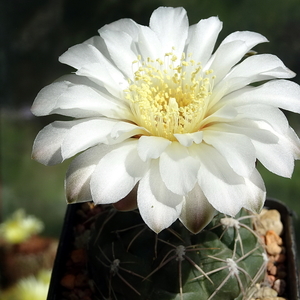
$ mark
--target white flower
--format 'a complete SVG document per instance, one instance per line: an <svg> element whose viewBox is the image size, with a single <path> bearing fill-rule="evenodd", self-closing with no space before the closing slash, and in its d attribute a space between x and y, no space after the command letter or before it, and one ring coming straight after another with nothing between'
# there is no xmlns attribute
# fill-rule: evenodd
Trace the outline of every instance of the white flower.
<svg viewBox="0 0 300 300"><path fill-rule="evenodd" d="M46 300L49 288L50 281L51 275L51 270L46 270L42 269L36 276L31 275L31 276L22 279L14 285L9 289L2 293L0 293L0 300L8 299L12 300Z"/></svg>
<svg viewBox="0 0 300 300"><path fill-rule="evenodd" d="M60 61L77 69L75 75L66 76L41 90L32 107L33 113L38 116L57 114L73 117L72 121L56 121L46 127L38 134L33 147L33 158L46 165L56 164L81 152L72 162L66 176L66 189L68 202L93 201L98 204L115 203L137 189L137 205L143 219L152 230L158 232L169 226L178 218L191 232L198 232L210 221L216 210L233 216L243 207L256 212L263 206L265 195L264 183L254 165L257 159L269 170L281 176L290 177L294 166L294 159L300 159L300 142L279 108L300 113L300 88L295 83L281 79L295 76L275 55L259 54L243 59L253 46L268 41L262 35L252 32L235 32L226 37L218 48L213 52L222 24L217 17L211 17L189 27L185 9L160 7L152 13L149 27L139 25L130 19L122 19L99 29L99 35L71 48L60 57ZM117 204L125 208L131 208L136 204L128 197ZM267 80L272 80L254 87L249 84Z"/></svg>
<svg viewBox="0 0 300 300"><path fill-rule="evenodd" d="M40 233L44 228L44 224L40 220L33 216L27 216L22 208L13 213L11 217L4 222L5 223L0 224L0 236L7 242L11 244L15 244L23 242L30 238L33 235Z"/></svg>

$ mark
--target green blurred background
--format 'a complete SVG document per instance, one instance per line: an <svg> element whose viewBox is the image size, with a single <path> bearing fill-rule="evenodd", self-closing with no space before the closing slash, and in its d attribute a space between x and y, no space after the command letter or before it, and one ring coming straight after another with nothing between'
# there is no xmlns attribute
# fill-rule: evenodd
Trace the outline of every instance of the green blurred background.
<svg viewBox="0 0 300 300"><path fill-rule="evenodd" d="M71 46L97 34L97 29L108 23L124 17L132 18L139 23L147 25L152 11L159 6L182 6L186 8L191 24L198 22L202 18L217 15L225 23L220 36L220 40L233 31L242 30L256 31L266 36L270 42L254 48L257 52L272 53L280 57L290 69L300 74L300 9L299 0L167 0L163 1L155 0L86 0L12 0L1 2L0 7L2 24L0 32L3 41L0 56L0 76L2 89L0 93L1 101L1 179L2 183L1 198L1 218L4 219L15 210L22 207L30 214L35 215L43 220L46 226L45 235L59 236L66 207L63 184L65 172L69 163L68 161L58 166L46 167L30 159L32 143L39 130L56 117L35 118L30 114L30 105L40 89L60 76L74 70L59 63L57 58ZM300 163L296 162L295 172L292 179L281 178L267 171L259 165L260 170L266 183L269 197L275 197L285 202L300 217ZM287 116L293 128L300 134L299 115L287 113ZM295 218L295 223L299 254L300 240L299 219ZM293 81L300 83L299 74Z"/></svg>

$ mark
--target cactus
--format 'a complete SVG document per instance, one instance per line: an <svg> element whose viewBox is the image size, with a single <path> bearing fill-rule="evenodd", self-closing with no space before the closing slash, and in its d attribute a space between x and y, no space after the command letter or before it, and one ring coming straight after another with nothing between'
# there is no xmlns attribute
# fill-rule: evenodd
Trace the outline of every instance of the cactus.
<svg viewBox="0 0 300 300"><path fill-rule="evenodd" d="M100 299L112 299L124 300L133 299L151 300L155 299L166 300L172 299L177 300L214 300L218 299L227 300L239 300L251 298L249 292L255 283L263 278L266 263L264 248L252 228L251 216L244 209L235 220L219 213L208 226L201 232L195 235L191 233L178 221L157 235L146 226L137 211L127 212L119 212L111 208L105 208L96 221L95 228L89 243L89 267Z"/></svg>

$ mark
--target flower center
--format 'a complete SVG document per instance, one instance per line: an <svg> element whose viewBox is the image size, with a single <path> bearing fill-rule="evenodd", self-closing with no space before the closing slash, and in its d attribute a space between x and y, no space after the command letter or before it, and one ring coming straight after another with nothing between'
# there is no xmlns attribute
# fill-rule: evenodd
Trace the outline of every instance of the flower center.
<svg viewBox="0 0 300 300"><path fill-rule="evenodd" d="M149 58L145 61L142 61L140 55L137 61L133 61L133 66L137 69L134 73L134 79L129 81L130 86L125 92L125 97L129 102L131 109L137 120L137 125L144 127L153 135L166 138L173 141L177 139L173 135L175 134L191 133L200 130L200 124L204 117L211 92L214 78L212 70L203 71L200 63L196 63L190 56L187 61L184 52L180 60L172 53L165 53L164 60L159 59L153 60Z"/></svg>

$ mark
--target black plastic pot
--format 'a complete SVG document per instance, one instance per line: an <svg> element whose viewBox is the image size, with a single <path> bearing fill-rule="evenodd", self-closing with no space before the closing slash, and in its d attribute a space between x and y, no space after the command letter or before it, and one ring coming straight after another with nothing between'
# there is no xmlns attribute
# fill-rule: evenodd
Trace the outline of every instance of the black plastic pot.
<svg viewBox="0 0 300 300"><path fill-rule="evenodd" d="M271 209L277 209L280 213L282 222L284 227L284 231L282 237L286 248L287 264L287 280L286 278L287 285L286 292L288 296L288 300L300 300L300 291L299 274L298 269L295 236L293 224L293 213L286 206L286 205L279 201L274 199L267 199L265 205L266 208ZM54 264L47 300L63 300L62 293L63 288L60 283L65 273L66 266L66 262L69 258L69 254L73 248L74 236L73 232L78 220L77 212L81 204L70 204L67 208L64 222L56 257Z"/></svg>

